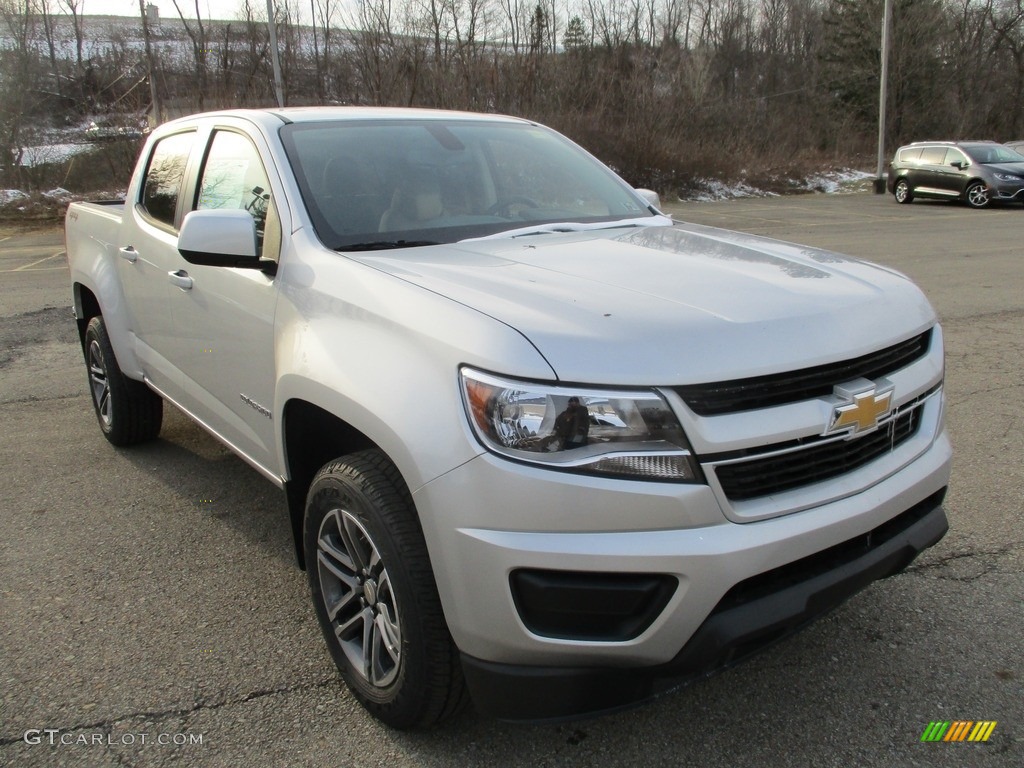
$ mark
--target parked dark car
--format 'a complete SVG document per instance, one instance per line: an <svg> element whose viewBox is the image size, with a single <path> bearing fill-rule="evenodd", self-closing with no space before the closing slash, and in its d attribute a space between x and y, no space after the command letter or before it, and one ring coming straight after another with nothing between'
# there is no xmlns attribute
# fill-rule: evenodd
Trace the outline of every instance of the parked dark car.
<svg viewBox="0 0 1024 768"><path fill-rule="evenodd" d="M888 176L888 188L898 203L910 203L915 197L962 200L974 208L984 208L994 201L1009 201L1024 202L1024 155L1007 146L990 141L933 141L912 143L898 149L890 166Z"/></svg>

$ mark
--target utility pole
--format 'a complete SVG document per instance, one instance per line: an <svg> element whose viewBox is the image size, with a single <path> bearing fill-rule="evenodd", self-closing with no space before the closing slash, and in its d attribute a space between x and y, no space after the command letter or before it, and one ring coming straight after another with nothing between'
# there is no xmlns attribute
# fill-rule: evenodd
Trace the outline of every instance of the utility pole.
<svg viewBox="0 0 1024 768"><path fill-rule="evenodd" d="M874 187L875 194L883 194L886 190L886 181L883 171L885 159L885 133L889 48L891 17L891 0L885 0L884 5L882 27L879 108L878 140L876 176Z"/></svg>
<svg viewBox="0 0 1024 768"><path fill-rule="evenodd" d="M144 41L144 45L151 99L151 112L148 123L151 128L162 123L165 118L163 106L160 99L156 73L155 59L152 48L150 31L148 21L146 4L145 0L139 0L139 5Z"/></svg>
<svg viewBox="0 0 1024 768"><path fill-rule="evenodd" d="M269 36L274 77L276 98L278 107L284 108L284 98L277 37L276 31L275 14L273 0L266 0L267 4Z"/></svg>

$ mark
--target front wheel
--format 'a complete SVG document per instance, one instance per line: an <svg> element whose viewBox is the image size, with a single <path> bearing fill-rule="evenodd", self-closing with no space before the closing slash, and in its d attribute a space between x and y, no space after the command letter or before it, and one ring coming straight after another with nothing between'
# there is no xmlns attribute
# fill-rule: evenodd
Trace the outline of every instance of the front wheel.
<svg viewBox="0 0 1024 768"><path fill-rule="evenodd" d="M144 384L124 376L118 364L102 317L96 316L91 319L87 325L84 342L86 363L88 371L90 392L100 428L109 442L119 448L155 439L160 432L163 412L162 399Z"/></svg>
<svg viewBox="0 0 1024 768"><path fill-rule="evenodd" d="M897 203L904 204L912 202L913 198L909 185L904 179L901 179L896 182L894 190L894 197Z"/></svg>
<svg viewBox="0 0 1024 768"><path fill-rule="evenodd" d="M467 698L458 654L445 623L423 535L405 485L393 464L378 450L367 450L330 462L317 473L307 494L304 528L309 583L318 620L333 659L349 689L369 712L386 724L399 729L423 728L438 724L456 714Z"/></svg>
<svg viewBox="0 0 1024 768"><path fill-rule="evenodd" d="M990 203L990 199L989 192L985 184L979 181L971 183L965 191L965 200L970 207L979 209L987 207Z"/></svg>

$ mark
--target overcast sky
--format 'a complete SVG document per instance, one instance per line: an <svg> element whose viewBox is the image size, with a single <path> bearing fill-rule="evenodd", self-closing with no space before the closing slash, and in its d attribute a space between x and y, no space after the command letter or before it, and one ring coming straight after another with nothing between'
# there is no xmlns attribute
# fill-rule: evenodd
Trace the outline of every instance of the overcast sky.
<svg viewBox="0 0 1024 768"><path fill-rule="evenodd" d="M82 0L82 12L86 15L108 15L139 16L139 0ZM241 0L199 0L199 5L204 19L233 19L239 16L238 10L241 5ZM154 3L159 7L161 18L170 18L177 19L178 15L171 0L158 0ZM183 12L188 18L195 18L195 0L177 0ZM266 0L251 0L254 7L265 8Z"/></svg>

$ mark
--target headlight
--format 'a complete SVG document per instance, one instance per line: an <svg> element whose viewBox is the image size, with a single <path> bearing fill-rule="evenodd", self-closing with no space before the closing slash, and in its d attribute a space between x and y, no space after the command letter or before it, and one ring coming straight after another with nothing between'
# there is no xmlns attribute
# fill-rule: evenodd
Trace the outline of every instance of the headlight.
<svg viewBox="0 0 1024 768"><path fill-rule="evenodd" d="M460 373L465 406L474 432L484 446L495 453L511 459L561 470L638 479L685 482L702 482L702 477L678 420L663 398L654 390L628 391L567 387L506 379L463 367Z"/></svg>
<svg viewBox="0 0 1024 768"><path fill-rule="evenodd" d="M1013 182L1019 182L1022 180L1020 176L1004 173L994 173L994 177L1002 181Z"/></svg>

